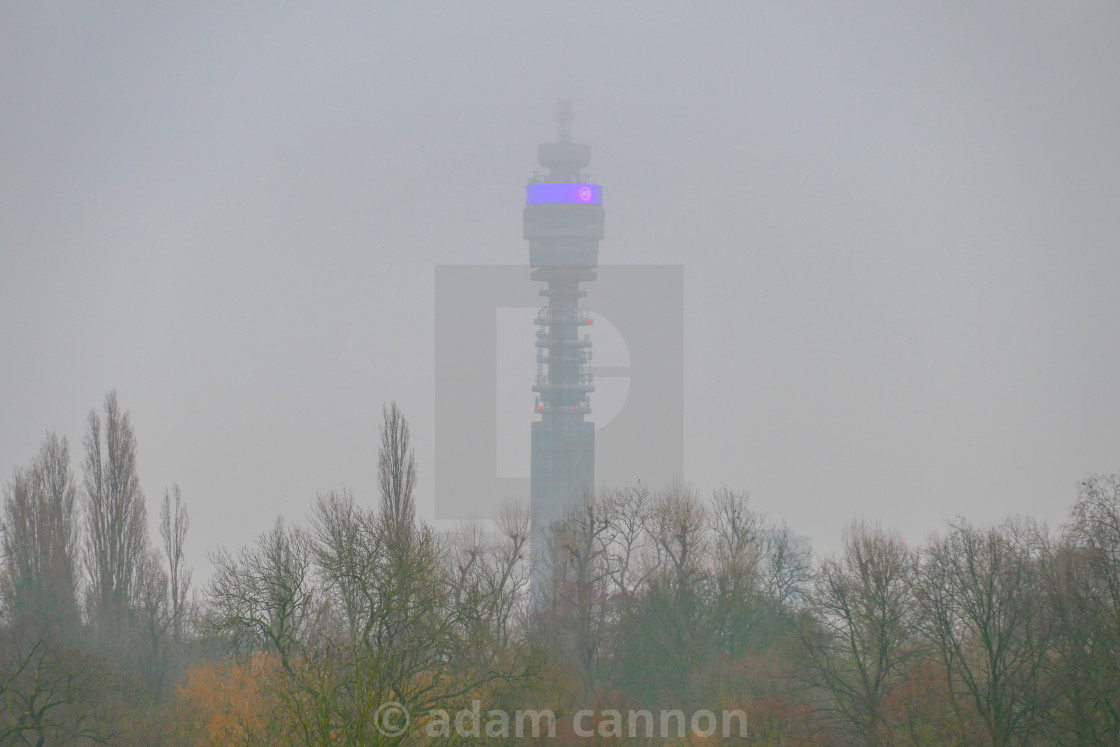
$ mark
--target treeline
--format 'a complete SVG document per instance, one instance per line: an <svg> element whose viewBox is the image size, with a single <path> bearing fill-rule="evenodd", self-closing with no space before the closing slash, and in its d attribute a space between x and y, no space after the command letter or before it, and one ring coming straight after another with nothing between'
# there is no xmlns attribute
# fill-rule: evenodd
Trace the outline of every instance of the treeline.
<svg viewBox="0 0 1120 747"><path fill-rule="evenodd" d="M0 743L30 745L101 743L128 736L142 743L141 732L158 732L154 711L187 663L194 607L191 597L191 573L182 560L189 520L177 485L166 490L160 505L159 540L150 538L147 503L136 473L137 444L128 413L122 411L114 392L105 398L103 416L91 410L82 446L82 482L74 476L68 440L50 432L27 467L17 468L4 490L0 519L2 627L0 631L0 696L5 710L0 715Z"/></svg>
<svg viewBox="0 0 1120 747"><path fill-rule="evenodd" d="M993 527L980 527L958 518L918 549L877 525L856 522L845 528L841 552L812 566L785 530L767 526L742 493L720 489L707 502L680 485L654 495L639 489L610 492L574 512L550 535L549 578L543 607L529 625L530 637L541 636L550 662L569 676L570 709L590 700L595 708L667 707L746 710L751 720L745 744L906 745L1120 745L1120 474L1085 479L1063 529L1056 534L1029 518L1015 517Z"/></svg>
<svg viewBox="0 0 1120 747"><path fill-rule="evenodd" d="M379 503L368 505L341 489L318 494L304 523L282 521L241 551L216 553L206 588L194 590L182 557L190 520L176 486L164 491L157 538L149 537L146 501L136 475L136 437L112 392L101 415L90 413L78 483L66 440L49 433L30 465L16 470L3 493L0 656L0 744L247 745L511 744L538 740L491 734L460 738L430 714L468 709L553 711L558 735L541 742L799 745L1120 745L1120 475L1084 480L1064 526L1056 532L1023 517L985 528L958 519L918 548L874 524L847 526L840 553L816 563L786 527L774 525L752 507L745 493L723 488L703 497L686 485L620 487L589 498L544 533L533 534L526 505L508 505L490 522L440 534L415 516L416 467L407 422L395 404L385 407L378 462ZM645 740L623 732L603 713L667 709L742 710L749 716L744 734ZM590 738L575 735L571 717L581 708L595 711ZM410 728L397 735L400 713L386 720L390 702L411 714Z"/></svg>

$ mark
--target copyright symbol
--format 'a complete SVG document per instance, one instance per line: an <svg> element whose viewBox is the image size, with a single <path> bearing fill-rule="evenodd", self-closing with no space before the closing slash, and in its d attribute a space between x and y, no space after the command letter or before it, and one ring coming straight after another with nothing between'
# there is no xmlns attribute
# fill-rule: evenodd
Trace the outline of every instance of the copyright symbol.
<svg viewBox="0 0 1120 747"><path fill-rule="evenodd" d="M397 737L403 735L408 728L410 720L408 710L399 703L393 701L382 704L378 709L374 718L374 723L379 733L388 737Z"/></svg>

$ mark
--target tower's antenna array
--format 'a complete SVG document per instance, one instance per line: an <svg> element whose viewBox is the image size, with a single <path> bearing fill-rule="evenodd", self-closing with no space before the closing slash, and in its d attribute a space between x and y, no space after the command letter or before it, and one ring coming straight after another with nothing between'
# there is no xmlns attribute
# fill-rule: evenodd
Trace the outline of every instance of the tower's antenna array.
<svg viewBox="0 0 1120 747"><path fill-rule="evenodd" d="M571 126L574 120L574 112L573 101L570 97L557 102L555 113L555 120L558 127L558 142L570 142L571 138Z"/></svg>

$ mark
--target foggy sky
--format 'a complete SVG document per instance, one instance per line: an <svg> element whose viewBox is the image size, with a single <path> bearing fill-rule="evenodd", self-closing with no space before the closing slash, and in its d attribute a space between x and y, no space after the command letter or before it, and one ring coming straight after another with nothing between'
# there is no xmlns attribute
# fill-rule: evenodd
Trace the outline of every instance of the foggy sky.
<svg viewBox="0 0 1120 747"><path fill-rule="evenodd" d="M377 430L382 401L397 400L412 424L420 468L419 513L432 514L434 267L446 264L525 264L520 210L537 143L552 138L555 99L575 94L575 139L592 144L594 177L604 186L607 229L602 264L681 264L685 280L685 476L705 491L721 483L750 490L757 506L829 552L852 517L876 518L916 542L958 513L983 523L1021 512L1059 523L1083 476L1120 468L1120 44L1120 8L1112 3L655 4L623 3L427 4L7 3L0 15L0 480L31 458L48 428L69 437L78 474L86 414L114 387L135 422L140 474L153 515L165 487L178 481L193 517L189 559L201 567L209 550L248 543L280 514L302 521L317 491L349 485L360 500L376 501Z"/></svg>

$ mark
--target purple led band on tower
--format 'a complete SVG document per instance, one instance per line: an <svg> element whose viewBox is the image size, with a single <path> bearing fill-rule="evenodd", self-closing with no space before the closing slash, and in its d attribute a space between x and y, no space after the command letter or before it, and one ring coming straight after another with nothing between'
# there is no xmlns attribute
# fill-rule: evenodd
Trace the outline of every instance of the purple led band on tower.
<svg viewBox="0 0 1120 747"><path fill-rule="evenodd" d="M602 189L599 185L580 183L539 183L526 186L526 204L559 203L591 204L602 205Z"/></svg>

